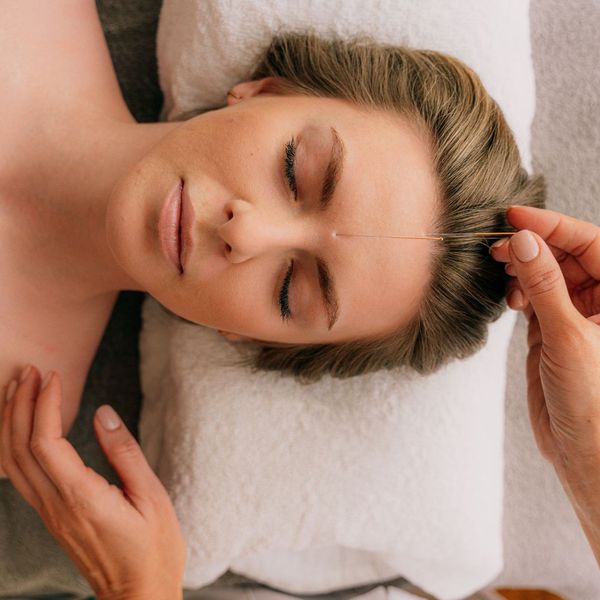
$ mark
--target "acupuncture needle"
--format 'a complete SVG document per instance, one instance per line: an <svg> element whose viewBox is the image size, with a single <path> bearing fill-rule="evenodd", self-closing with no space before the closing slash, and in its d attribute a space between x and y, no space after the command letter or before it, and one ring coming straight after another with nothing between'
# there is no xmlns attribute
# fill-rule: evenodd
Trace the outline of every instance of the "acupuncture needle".
<svg viewBox="0 0 600 600"><path fill-rule="evenodd" d="M487 232L465 233L431 233L420 236L402 236L380 235L359 234L335 233L336 236L367 237L387 238L406 239L426 239L433 240L478 238L511 236L518 232L514 232Z"/></svg>

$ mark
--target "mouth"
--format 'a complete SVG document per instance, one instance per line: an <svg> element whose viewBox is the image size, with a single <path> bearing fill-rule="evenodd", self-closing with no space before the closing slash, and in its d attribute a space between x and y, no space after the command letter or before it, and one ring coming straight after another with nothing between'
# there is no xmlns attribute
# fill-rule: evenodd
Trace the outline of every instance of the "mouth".
<svg viewBox="0 0 600 600"><path fill-rule="evenodd" d="M180 179L174 187L168 193L160 213L159 226L159 236L163 253L179 274L183 273L183 269L181 261L181 236L180 236L182 204L183 180Z"/></svg>
<svg viewBox="0 0 600 600"><path fill-rule="evenodd" d="M193 247L192 226L195 221L195 214L193 205L188 194L188 191L184 181L182 182L181 203L180 240L180 264L183 271Z"/></svg>

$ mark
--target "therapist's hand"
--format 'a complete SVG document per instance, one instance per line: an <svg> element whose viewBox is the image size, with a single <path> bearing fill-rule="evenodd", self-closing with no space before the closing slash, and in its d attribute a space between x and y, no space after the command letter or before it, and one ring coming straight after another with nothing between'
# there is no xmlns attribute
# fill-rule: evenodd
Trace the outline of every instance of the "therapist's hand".
<svg viewBox="0 0 600 600"><path fill-rule="evenodd" d="M507 272L514 276L507 295L509 306L523 309L529 321L527 372L529 414L537 445L543 457L555 466L567 460L596 469L600 479L600 227L550 210L518 206L509 210L507 216L510 223L520 231L504 244L491 250L494 259L507 263ZM522 294L523 300L520 304L510 293L516 291Z"/></svg>
<svg viewBox="0 0 600 600"><path fill-rule="evenodd" d="M41 378L38 370L33 366L26 380L19 384L11 400L5 403L1 433L2 467L17 490L38 513L48 528L90 584L99 600L126 600L142 598L149 600L173 600L182 597L182 583L186 557L186 547L171 501L165 489L148 464L135 439L119 419L117 429L110 431L102 427L97 410L94 420L94 429L100 445L123 484L123 489L110 484L100 475L84 464L74 448L63 436L60 408L62 397L62 383L57 372L40 393Z"/></svg>

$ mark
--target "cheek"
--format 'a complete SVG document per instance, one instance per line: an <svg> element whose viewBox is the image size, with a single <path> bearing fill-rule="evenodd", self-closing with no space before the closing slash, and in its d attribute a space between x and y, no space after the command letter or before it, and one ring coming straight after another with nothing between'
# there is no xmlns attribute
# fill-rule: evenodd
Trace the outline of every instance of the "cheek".
<svg viewBox="0 0 600 600"><path fill-rule="evenodd" d="M267 265L255 264L248 260L248 264L230 265L218 275L197 285L186 292L187 299L180 303L178 314L188 319L213 328L229 330L255 337L265 336L265 332L271 332L277 324L277 315L273 308L272 300L275 287L275 270Z"/></svg>

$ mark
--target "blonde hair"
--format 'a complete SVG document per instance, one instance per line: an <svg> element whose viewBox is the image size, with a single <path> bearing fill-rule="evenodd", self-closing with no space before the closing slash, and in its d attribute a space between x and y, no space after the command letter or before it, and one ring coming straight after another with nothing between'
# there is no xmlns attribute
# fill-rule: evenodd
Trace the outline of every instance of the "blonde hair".
<svg viewBox="0 0 600 600"><path fill-rule="evenodd" d="M460 60L440 52L381 44L362 34L351 39L323 38L311 31L301 33L284 33L273 38L250 78L274 77L280 92L348 100L360 107L393 112L426 129L434 146L434 163L440 194L435 232L512 231L504 213L509 205L525 205L543 208L545 204L545 183L542 175L530 176L521 165L519 152L513 136L498 105L486 91L477 74ZM506 307L504 298L509 278L502 263L492 260L486 244L444 240L436 243L429 286L413 319L392 335L333 344L310 344L287 346L262 343L238 363L256 370L274 370L295 376L302 383L318 381L325 373L341 379L379 370L407 366L422 374L432 373L452 359L463 359L473 354L486 343L488 324L498 319Z"/></svg>

